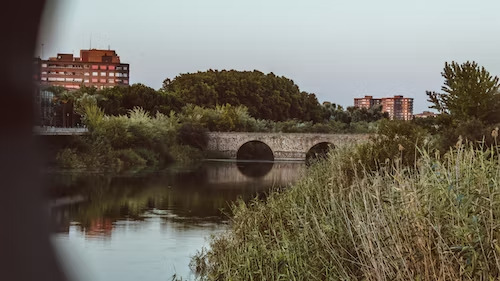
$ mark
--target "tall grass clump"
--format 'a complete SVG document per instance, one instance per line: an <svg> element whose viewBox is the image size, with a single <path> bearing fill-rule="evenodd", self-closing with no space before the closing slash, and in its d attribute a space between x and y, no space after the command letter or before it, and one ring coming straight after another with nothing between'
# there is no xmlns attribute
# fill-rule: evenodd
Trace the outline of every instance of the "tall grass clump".
<svg viewBox="0 0 500 281"><path fill-rule="evenodd" d="M357 168L361 163L348 156L353 152L346 150L336 150L324 161L317 163L301 181L288 189L270 194L265 201L237 202L232 207L233 216L230 229L223 234L212 237L209 250L204 250L192 259L192 267L199 273L202 280L498 280L500 276L500 175L499 151L495 147L479 149L458 143L456 148L443 156L420 151L421 156L414 165L406 166L398 159L375 171L369 171Z"/></svg>

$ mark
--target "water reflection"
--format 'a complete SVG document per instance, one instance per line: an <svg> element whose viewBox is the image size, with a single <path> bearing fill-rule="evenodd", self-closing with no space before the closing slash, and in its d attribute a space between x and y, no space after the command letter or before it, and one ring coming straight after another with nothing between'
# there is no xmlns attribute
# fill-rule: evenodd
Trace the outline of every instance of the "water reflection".
<svg viewBox="0 0 500 281"><path fill-rule="evenodd" d="M167 279L175 273L191 278L188 266L190 257L206 243L206 239L210 234L226 228L230 204L238 198L248 200L258 196L264 196L273 187L282 187L298 179L306 171L303 163L260 163L252 165L232 162L208 162L195 171L174 171L170 170L146 174L113 176L101 174L54 173L49 176L51 212L57 244L73 246L95 274L91 280L136 280L134 276L143 280L156 280Z"/></svg>
<svg viewBox="0 0 500 281"><path fill-rule="evenodd" d="M274 163L272 162L249 162L239 161L237 164L238 170L244 175L253 178L260 178L266 176L272 170Z"/></svg>

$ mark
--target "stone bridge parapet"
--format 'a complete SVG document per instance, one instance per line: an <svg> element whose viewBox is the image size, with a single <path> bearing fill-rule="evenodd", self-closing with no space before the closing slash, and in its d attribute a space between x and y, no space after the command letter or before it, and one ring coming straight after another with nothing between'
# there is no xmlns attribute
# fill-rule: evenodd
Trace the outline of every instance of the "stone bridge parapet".
<svg viewBox="0 0 500 281"><path fill-rule="evenodd" d="M369 140L369 134L326 134L304 133L265 133L243 132L207 132L208 141L206 150L211 155L217 155L217 158L221 158L236 159L237 153L241 146L251 141L258 141L267 145L273 153L275 160L280 161L297 160L302 161L306 159L307 152L314 146L321 143L331 143L335 147L340 147L349 144L353 144Z"/></svg>

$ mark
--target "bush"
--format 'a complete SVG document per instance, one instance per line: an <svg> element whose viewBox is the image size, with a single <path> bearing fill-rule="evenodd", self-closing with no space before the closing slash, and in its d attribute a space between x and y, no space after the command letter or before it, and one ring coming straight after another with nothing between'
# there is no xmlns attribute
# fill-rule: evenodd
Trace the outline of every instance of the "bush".
<svg viewBox="0 0 500 281"><path fill-rule="evenodd" d="M200 149L204 149L206 146L208 141L206 133L208 130L199 124L185 123L180 128L178 132L178 142L183 145L188 145Z"/></svg>
<svg viewBox="0 0 500 281"><path fill-rule="evenodd" d="M187 165L198 164L202 161L203 157L203 155L202 151L191 146L183 145L175 145L171 147L170 148L170 153L169 153L173 161L181 165Z"/></svg>
<svg viewBox="0 0 500 281"><path fill-rule="evenodd" d="M492 125L486 125L477 119L470 119L460 123L447 126L443 126L440 135L438 136L439 142L439 149L444 152L448 151L450 147L454 147L459 139L473 143L478 147L488 147L494 144L494 140L491 135L492 130L499 126L500 124Z"/></svg>
<svg viewBox="0 0 500 281"><path fill-rule="evenodd" d="M67 148L65 148L58 152L56 156L56 160L58 164L60 167L70 169L79 168L83 166L83 164L78 155L75 149Z"/></svg>
<svg viewBox="0 0 500 281"><path fill-rule="evenodd" d="M417 152L417 146L431 145L430 141L430 137L424 129L410 122L397 120L389 120L383 119L379 124L378 130L376 135L371 137L371 142L363 144L358 148L360 158L359 161L365 165L370 170L374 170L379 165L387 160L392 160L398 157L403 165L413 165L420 154Z"/></svg>
<svg viewBox="0 0 500 281"><path fill-rule="evenodd" d="M141 167L146 166L147 162L147 160L146 160L133 150L131 149L124 149L122 150L118 150L114 152L116 158L120 159L120 160L125 168L136 167Z"/></svg>
<svg viewBox="0 0 500 281"><path fill-rule="evenodd" d="M158 155L158 154L148 149L142 148L137 148L133 150L140 156L140 157L146 161L146 165L149 166L157 166L160 162Z"/></svg>

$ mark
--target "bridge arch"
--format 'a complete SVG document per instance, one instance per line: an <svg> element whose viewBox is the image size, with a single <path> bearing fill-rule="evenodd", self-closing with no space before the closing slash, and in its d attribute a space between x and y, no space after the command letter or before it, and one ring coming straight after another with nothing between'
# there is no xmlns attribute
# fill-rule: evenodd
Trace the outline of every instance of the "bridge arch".
<svg viewBox="0 0 500 281"><path fill-rule="evenodd" d="M264 142L259 140L250 140L238 147L236 154L236 160L265 161L274 161L275 157L274 158L274 153L270 146Z"/></svg>
<svg viewBox="0 0 500 281"><path fill-rule="evenodd" d="M317 143L311 147L310 147L306 153L306 162L310 162L318 159L326 157L329 151L335 148L335 145L331 142L327 141L324 141Z"/></svg>

